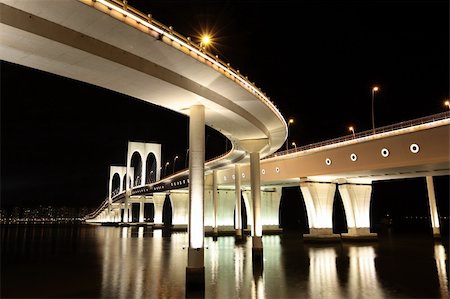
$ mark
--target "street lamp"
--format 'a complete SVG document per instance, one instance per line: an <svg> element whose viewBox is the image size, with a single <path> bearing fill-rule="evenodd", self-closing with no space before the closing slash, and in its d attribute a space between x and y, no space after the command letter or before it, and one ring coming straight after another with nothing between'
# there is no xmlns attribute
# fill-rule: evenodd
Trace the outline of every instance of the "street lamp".
<svg viewBox="0 0 450 299"><path fill-rule="evenodd" d="M287 134L285 145L287 151L288 150L288 146L289 130L290 124L294 123L294 119L292 118L291 117L288 121L288 125Z"/></svg>
<svg viewBox="0 0 450 299"><path fill-rule="evenodd" d="M355 133L354 128L355 127L351 126L347 129L349 129L349 131L351 131L354 139L355 137Z"/></svg>
<svg viewBox="0 0 450 299"><path fill-rule="evenodd" d="M293 145L296 151L297 146L295 142L292 142L292 147Z"/></svg>
<svg viewBox="0 0 450 299"><path fill-rule="evenodd" d="M374 102L375 92L378 92L379 91L379 87L378 86L374 86L373 88L372 86L372 126L373 134L375 134L375 130L374 113Z"/></svg>
<svg viewBox="0 0 450 299"><path fill-rule="evenodd" d="M204 49L209 45L212 43L211 37L207 34L204 34L201 38L200 44L200 48L203 50Z"/></svg>
<svg viewBox="0 0 450 299"><path fill-rule="evenodd" d="M169 162L166 162L164 169L163 176L164 178L166 175L166 171L167 167L169 164Z"/></svg>
<svg viewBox="0 0 450 299"><path fill-rule="evenodd" d="M178 156L177 154L174 158L173 163L173 169L172 173L176 172L175 171L175 163L178 158Z"/></svg>
<svg viewBox="0 0 450 299"><path fill-rule="evenodd" d="M450 101L449 100L445 100L444 105L445 106L447 106L450 111Z"/></svg>

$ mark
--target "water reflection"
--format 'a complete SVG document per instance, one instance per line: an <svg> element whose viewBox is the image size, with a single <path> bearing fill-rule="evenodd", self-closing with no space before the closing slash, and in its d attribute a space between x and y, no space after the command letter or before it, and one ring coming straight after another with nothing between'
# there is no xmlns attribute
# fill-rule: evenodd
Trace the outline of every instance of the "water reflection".
<svg viewBox="0 0 450 299"><path fill-rule="evenodd" d="M435 244L434 247L434 255L436 262L438 276L440 289L441 298L449 298L448 279L447 269L448 269L447 257L444 246L441 244Z"/></svg>
<svg viewBox="0 0 450 299"><path fill-rule="evenodd" d="M448 298L448 248L430 238L400 238L395 236L370 243L352 243L318 244L304 243L300 235L263 236L264 252L264 266L261 270L252 266L251 237L240 243L235 243L234 237L205 238L205 298L409 298L413 297L428 298ZM2 256L1 274L1 298L21 297L25 298L38 297L53 298L58 297L99 298L185 298L185 272L187 260L187 233L172 232L171 234L145 227L121 227L81 226L76 228L30 227L2 228L1 252Z"/></svg>
<svg viewBox="0 0 450 299"><path fill-rule="evenodd" d="M310 247L309 250L310 267L309 272L309 296L316 298L332 298L332 296L336 298L342 298L341 289L337 278L336 261L336 255L335 248L318 248Z"/></svg>
<svg viewBox="0 0 450 299"><path fill-rule="evenodd" d="M373 246L353 246L349 248L350 269L349 274L349 281L348 292L346 297L351 298L383 298L385 297L378 282L374 261L375 259L375 252Z"/></svg>

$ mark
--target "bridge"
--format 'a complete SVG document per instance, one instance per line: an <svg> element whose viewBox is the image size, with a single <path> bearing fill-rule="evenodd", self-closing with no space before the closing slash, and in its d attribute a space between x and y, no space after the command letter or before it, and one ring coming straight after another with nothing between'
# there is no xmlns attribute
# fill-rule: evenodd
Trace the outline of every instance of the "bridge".
<svg viewBox="0 0 450 299"><path fill-rule="evenodd" d="M254 262L261 262L263 254L262 229L275 229L281 187L291 184L299 184L307 204L311 238L334 238L330 228L330 201L337 187L343 198L349 226L349 237L370 237L368 229L368 205L372 181L380 177L427 176L431 203L433 198L432 175L448 174L449 150L448 115L428 123L339 142L335 141L320 147L273 155L284 143L287 137L287 124L280 112L264 92L240 72L190 39L120 1L112 0L47 0L36 1L0 0L0 59L103 87L189 116L189 169L161 180L160 148L154 144L129 143L127 165L111 167L109 198L100 208L92 220L130 222L130 205L137 199L143 205L147 201L153 201L155 209L155 222L160 222L162 198L169 194L174 210L174 225L187 226L189 234L187 280L193 282L204 277L204 241L205 225L210 227L214 233L234 227L237 235L242 235L241 194L232 190L241 190L251 227ZM205 163L205 124L229 138L233 149L222 156ZM232 216L236 204L236 221Z"/></svg>
<svg viewBox="0 0 450 299"><path fill-rule="evenodd" d="M341 238L360 239L374 238L376 234L370 232L370 206L373 181L419 177L426 177L429 194L429 203L434 236L439 236L439 225L432 176L449 175L450 112L443 112L438 114L384 127L377 128L375 135L372 130L272 154L261 161L261 206L263 231L270 232L279 230L279 208L282 188L288 186L299 186L306 204L310 233L303 236L307 239L336 240ZM126 166L110 166L109 196L88 218L88 222L107 222L124 223L133 222L132 211L134 202L135 216L134 223L145 223L144 218L152 218L155 227L161 227L163 223L163 205L167 197L171 202L173 218L172 222L174 229L186 229L188 225L188 198L189 170L185 169L157 181L153 175L158 165L162 165L160 160L156 161L155 157L160 157L160 145L130 142L128 146L128 162ZM251 227L253 223L250 178L250 169L248 163L237 163L213 169L209 168L207 161L205 175L205 230L214 235L222 233L242 235L242 226ZM338 235L333 234L332 220L333 204L335 192L339 192L343 201L349 233ZM144 217L144 204L153 204L153 216ZM242 223L240 208L245 208L248 223ZM152 164L151 168L143 166L143 161L141 157L147 157L147 165ZM127 173L131 173L128 187L125 183ZM242 198L245 206L240 207Z"/></svg>

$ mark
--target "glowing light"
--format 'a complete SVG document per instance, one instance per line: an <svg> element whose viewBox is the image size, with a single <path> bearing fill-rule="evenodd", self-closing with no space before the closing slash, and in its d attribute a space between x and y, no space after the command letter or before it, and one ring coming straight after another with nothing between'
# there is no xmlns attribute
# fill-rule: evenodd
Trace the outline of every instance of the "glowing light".
<svg viewBox="0 0 450 299"><path fill-rule="evenodd" d="M450 110L450 101L449 100L445 100L444 105L448 107Z"/></svg>
<svg viewBox="0 0 450 299"><path fill-rule="evenodd" d="M377 86L375 86L371 89L375 92L379 91L379 87Z"/></svg>
<svg viewBox="0 0 450 299"><path fill-rule="evenodd" d="M209 35L203 35L201 39L201 43L203 46L207 46L211 43L211 39Z"/></svg>

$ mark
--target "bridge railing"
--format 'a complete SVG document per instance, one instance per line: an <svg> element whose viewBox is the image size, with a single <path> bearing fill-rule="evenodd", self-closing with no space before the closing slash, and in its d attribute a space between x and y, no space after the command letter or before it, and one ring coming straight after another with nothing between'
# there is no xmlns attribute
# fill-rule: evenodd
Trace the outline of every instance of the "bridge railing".
<svg viewBox="0 0 450 299"><path fill-rule="evenodd" d="M286 121L274 104L266 94L266 93L256 86L255 82L251 82L248 77L241 74L239 70L234 68L228 63L219 58L219 56L211 53L204 47L202 47L200 42L192 41L190 37L187 37L175 31L171 25L169 27L154 19L151 14L146 14L127 4L127 0L100 0L122 10L127 14L132 15L134 20L138 19L142 21L138 22L142 24L147 23L155 27L171 40L176 43L182 42L186 46L195 50L196 54L206 60L204 63L211 65L215 65L220 71L224 72L227 77L239 83L243 87L251 92L270 107L281 120ZM87 2L84 0L80 0L78 1Z"/></svg>
<svg viewBox="0 0 450 299"><path fill-rule="evenodd" d="M84 216L84 220L92 219L98 216L108 205L109 200L107 197L99 206L97 209L90 213Z"/></svg>
<svg viewBox="0 0 450 299"><path fill-rule="evenodd" d="M375 129L375 133L373 130L369 130L356 133L328 140L310 144L278 152L275 153L264 158L264 159L291 154L297 152L308 150L325 146L339 143L355 139L367 137L376 134L384 133L428 123L450 118L450 111L447 111L411 120L401 122L394 124L381 127Z"/></svg>

